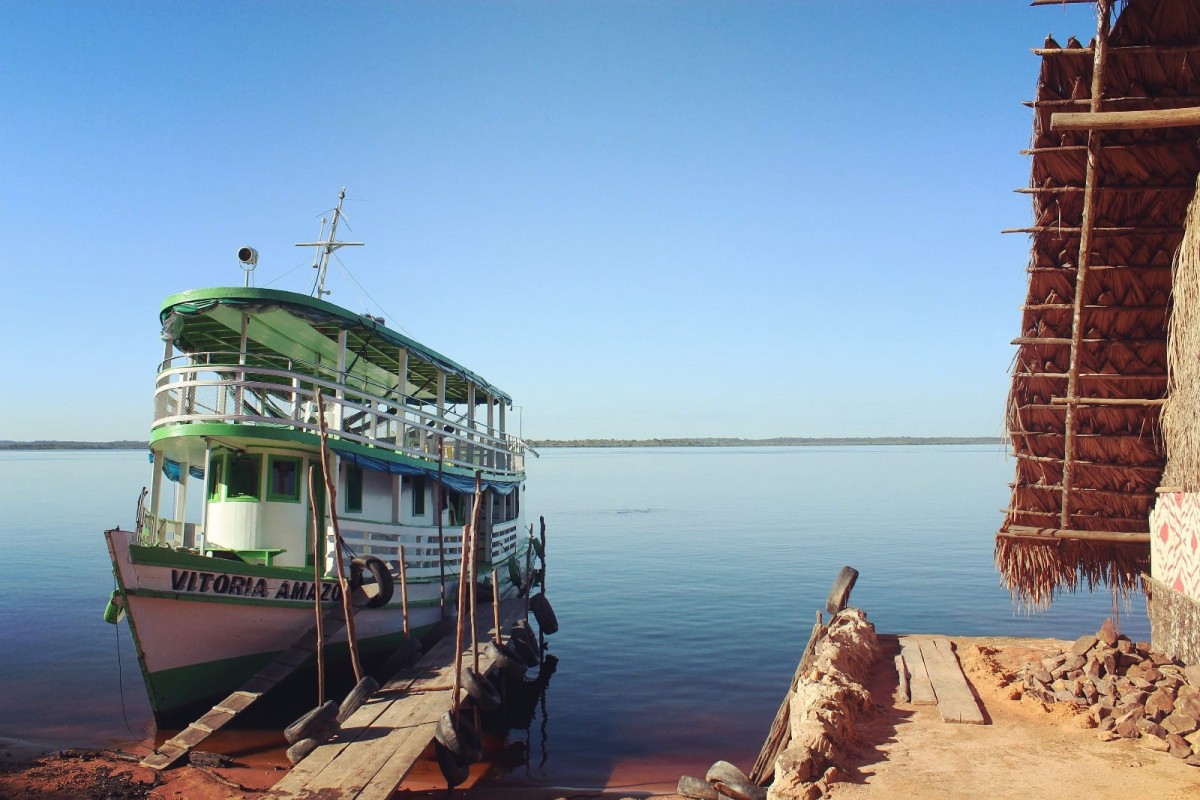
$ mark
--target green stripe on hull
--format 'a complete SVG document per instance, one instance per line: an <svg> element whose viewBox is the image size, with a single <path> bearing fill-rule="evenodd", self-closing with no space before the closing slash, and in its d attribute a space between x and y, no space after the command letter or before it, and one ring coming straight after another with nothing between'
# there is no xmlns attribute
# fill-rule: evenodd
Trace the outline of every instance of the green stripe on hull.
<svg viewBox="0 0 1200 800"><path fill-rule="evenodd" d="M203 711L238 688L280 654L275 652L214 661L160 671L146 676L147 689L152 709L157 719L169 718L186 710ZM405 638L402 632L359 641L360 656L365 661L382 659L393 653ZM344 641L326 646L326 664L331 670L348 663L348 647ZM315 670L316 662L314 654L298 669L296 676ZM434 627L429 626L412 632L411 638L419 638Z"/></svg>

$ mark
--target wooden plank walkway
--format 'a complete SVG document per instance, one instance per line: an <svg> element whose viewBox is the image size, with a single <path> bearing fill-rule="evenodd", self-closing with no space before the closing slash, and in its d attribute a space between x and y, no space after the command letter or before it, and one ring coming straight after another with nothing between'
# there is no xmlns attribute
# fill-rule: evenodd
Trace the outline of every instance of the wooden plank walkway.
<svg viewBox="0 0 1200 800"><path fill-rule="evenodd" d="M446 636L413 665L397 674L343 724L339 736L317 748L273 788L266 797L285 800L319 797L323 800L386 800L395 790L416 761L431 743L437 720L450 706L454 674L454 636ZM478 608L485 618L478 619L479 667L481 674L491 664L483 647L494 634L490 605ZM525 612L525 600L514 598L501 602L501 627L505 628ZM473 663L469 648L463 659L464 666Z"/></svg>
<svg viewBox="0 0 1200 800"><path fill-rule="evenodd" d="M937 703L937 699L917 640L901 637L899 641L902 655L910 675L909 682L911 701L914 705L932 705Z"/></svg>
<svg viewBox="0 0 1200 800"><path fill-rule="evenodd" d="M241 687L216 704L211 710L142 759L140 766L159 770L166 769L211 735L244 711L265 693L276 686L315 654L317 639L315 624L287 649L283 651L271 662L261 669ZM341 608L328 610L322 620L325 633L333 633L345 626L345 617Z"/></svg>
<svg viewBox="0 0 1200 800"><path fill-rule="evenodd" d="M901 652L911 676L912 703L917 704L927 702L924 688L919 688L922 700L918 700L918 674L923 673L936 703L943 722L982 725L985 721L979 705L965 677L949 640L945 638L926 638L900 637Z"/></svg>

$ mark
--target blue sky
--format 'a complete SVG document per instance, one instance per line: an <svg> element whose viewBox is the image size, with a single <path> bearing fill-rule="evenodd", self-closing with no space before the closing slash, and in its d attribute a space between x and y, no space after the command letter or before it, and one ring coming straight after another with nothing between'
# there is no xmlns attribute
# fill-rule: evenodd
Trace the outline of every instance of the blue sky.
<svg viewBox="0 0 1200 800"><path fill-rule="evenodd" d="M7 242L0 305L0 355L7 377L0 399L0 439L144 438L149 431L161 298L182 289L242 283L234 252L245 243L260 250L255 285L309 291L311 252L292 245L316 237L320 216L347 186L348 238L368 242L340 257L366 295L336 266L330 273L331 301L385 315L390 324L470 367L513 395L526 437L999 435L1025 280L1028 240L998 231L1028 223L1028 160L1017 152L1028 143L1038 60L1030 51L1049 33L1088 40L1095 27L1090 5L1032 8L1017 0L718 2L54 2L0 2L0 135Z"/></svg>

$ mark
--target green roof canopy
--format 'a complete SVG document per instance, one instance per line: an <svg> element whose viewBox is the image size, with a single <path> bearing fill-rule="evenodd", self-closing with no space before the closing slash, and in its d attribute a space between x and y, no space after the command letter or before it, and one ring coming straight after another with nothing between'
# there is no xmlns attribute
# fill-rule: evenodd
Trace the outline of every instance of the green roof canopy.
<svg viewBox="0 0 1200 800"><path fill-rule="evenodd" d="M288 291L237 287L222 287L187 291L165 298L160 313L164 336L183 352L238 351L240 347L242 313L249 313L251 320L247 333L247 355L282 355L291 359L331 365L336 363L339 332L347 332L347 371L386 386L396 386L400 367L400 347L408 351L407 379L415 388L406 392L422 400L435 398L438 369L447 374L446 402L468 403L468 386L476 386L476 403L487 402L480 392L511 405L511 397L476 374L439 353L387 327L370 316L359 315L325 301Z"/></svg>

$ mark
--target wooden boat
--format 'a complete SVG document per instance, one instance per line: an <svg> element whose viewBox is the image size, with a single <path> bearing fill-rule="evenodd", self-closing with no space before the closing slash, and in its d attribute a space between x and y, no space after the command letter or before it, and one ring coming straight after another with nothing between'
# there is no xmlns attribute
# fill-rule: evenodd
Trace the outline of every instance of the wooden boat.
<svg viewBox="0 0 1200 800"><path fill-rule="evenodd" d="M357 640L364 659L391 651L407 636L416 638L453 613L464 525L473 511L477 482L481 491L478 562L481 577L497 568L503 596L527 576L529 539L522 520L525 444L506 428L512 398L465 367L386 326L381 318L354 313L322 299L329 255L350 243L336 241L341 199L328 232L315 241L318 278L313 296L248 285L187 291L166 298L160 312L165 350L155 386L150 443L153 466L149 491L143 489L136 530L106 532L117 584L106 618L128 617L153 711L160 722L201 708L240 686L314 624L316 597L329 610L341 605L334 552L336 516L355 595ZM331 658L347 656L344 630L331 637ZM326 493L321 453L324 426L329 476L337 491ZM258 253L242 247L238 259L252 269ZM402 557L406 592L399 590Z"/></svg>

